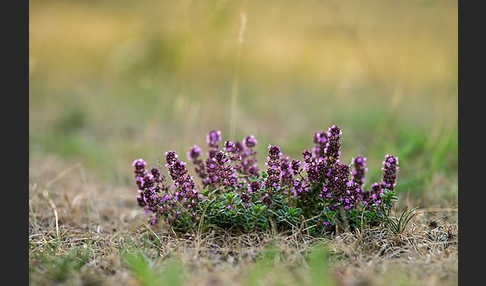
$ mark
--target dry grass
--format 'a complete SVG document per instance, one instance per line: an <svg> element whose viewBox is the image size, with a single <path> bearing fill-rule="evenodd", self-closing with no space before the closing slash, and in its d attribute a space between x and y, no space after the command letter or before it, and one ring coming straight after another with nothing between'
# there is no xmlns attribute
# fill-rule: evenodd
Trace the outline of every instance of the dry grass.
<svg viewBox="0 0 486 286"><path fill-rule="evenodd" d="M61 256L78 247L91 250L91 254L86 264L77 271L72 273L66 283L76 285L121 285L139 285L137 281L123 262L120 253L124 248L139 249L152 260L155 266L161 265L168 257L175 257L183 261L186 271L186 285L244 285L249 267L262 250L269 245L275 245L279 254L277 268L278 275L266 275L265 282L272 284L293 285L307 279L303 270L295 266L306 265L304 255L312 245L319 241L327 244L331 254L331 267L334 279L338 285L402 285L403 281L416 285L457 285L457 209L422 209L404 234L396 235L383 228L365 229L357 233L341 233L325 238L314 238L304 235L261 233L238 235L227 233L214 233L177 235L161 225L149 228L141 210L135 204L133 190L129 188L103 185L98 183L95 174L87 174L81 164L68 165L55 157L31 158L30 168L29 213L29 243L31 283L35 285L51 285L52 278L49 274L49 266L40 258L47 254L49 249L55 249L53 256Z"/></svg>

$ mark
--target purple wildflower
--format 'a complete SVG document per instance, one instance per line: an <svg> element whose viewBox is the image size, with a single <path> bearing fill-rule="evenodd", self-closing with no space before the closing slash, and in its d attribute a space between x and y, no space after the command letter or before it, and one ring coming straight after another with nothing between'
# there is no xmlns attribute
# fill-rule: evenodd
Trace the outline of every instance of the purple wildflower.
<svg viewBox="0 0 486 286"><path fill-rule="evenodd" d="M201 150L197 145L193 145L195 146L192 146L187 154L188 160L192 160L191 161L195 160L199 158L201 154Z"/></svg>
<svg viewBox="0 0 486 286"><path fill-rule="evenodd" d="M251 136L247 136L243 141L243 145L247 148L252 148L256 146L257 142L257 141L253 135L249 135Z"/></svg>
<svg viewBox="0 0 486 286"><path fill-rule="evenodd" d="M230 158L229 159L233 162L235 162L235 166L238 170L240 166L239 163L241 160L241 154L243 150L243 145L239 142L225 141L224 145L225 149L225 151L229 154Z"/></svg>
<svg viewBox="0 0 486 286"><path fill-rule="evenodd" d="M178 155L173 151L169 151L165 153L166 159L166 160L167 165L165 166L169 165L169 166L173 164L177 161Z"/></svg>
<svg viewBox="0 0 486 286"><path fill-rule="evenodd" d="M221 186L230 186L237 187L237 178L236 173L227 155L220 151L212 157L206 159L207 172L209 180L207 182L209 186L210 184L213 188L217 188Z"/></svg>
<svg viewBox="0 0 486 286"><path fill-rule="evenodd" d="M319 132L317 132L314 134L313 141L314 142L316 146L313 149L313 155L317 158L324 158L325 156L325 151L324 151L328 140L327 137L327 132L323 131Z"/></svg>
<svg viewBox="0 0 486 286"><path fill-rule="evenodd" d="M300 170L302 163L301 165L301 161L297 160L292 160L291 164L291 168L294 173L294 175L300 174Z"/></svg>
<svg viewBox="0 0 486 286"><path fill-rule="evenodd" d="M365 176L368 169L366 167L366 158L360 155L352 159L352 164L354 168L352 172L353 177L352 178L353 182L357 184L360 187L364 186L363 185L365 180Z"/></svg>
<svg viewBox="0 0 486 286"><path fill-rule="evenodd" d="M290 161L289 157L282 156L280 159L281 180L281 182L282 187L291 187L293 183L294 175L290 167ZM286 189L284 192L286 193Z"/></svg>
<svg viewBox="0 0 486 286"><path fill-rule="evenodd" d="M326 146L324 149L325 156L327 160L331 163L338 161L341 154L340 149L341 143L340 141L342 133L341 129L338 126L334 125L328 129L327 134L327 140Z"/></svg>
<svg viewBox="0 0 486 286"><path fill-rule="evenodd" d="M302 154L305 162L308 163L310 163L310 161L312 158L312 154L309 150L305 150Z"/></svg>
<svg viewBox="0 0 486 286"><path fill-rule="evenodd" d="M332 192L339 195L344 193L348 186L349 176L349 167L348 165L337 162L335 166L331 171L331 174L330 172L331 177L328 184Z"/></svg>
<svg viewBox="0 0 486 286"><path fill-rule="evenodd" d="M265 179L265 183L264 181L265 186L267 189L279 187L281 170L280 169L280 159L279 159L281 155L280 148L276 146L269 145L268 149L269 149L268 153L267 162L266 161L267 167L267 172L268 176Z"/></svg>
<svg viewBox="0 0 486 286"><path fill-rule="evenodd" d="M188 171L186 167L186 163L177 159L177 154L174 152L168 152L167 156L168 166L168 171L171 178L173 180L176 191L174 192L173 201L180 201L183 207L188 210L192 210L196 209L201 197L199 193L195 188L195 184L192 177L188 175ZM169 165L169 162L173 163ZM169 160L173 158L173 160Z"/></svg>
<svg viewBox="0 0 486 286"><path fill-rule="evenodd" d="M259 191L261 187L260 183L257 181L253 181L250 185L250 189L252 193L255 193L259 192Z"/></svg>
<svg viewBox="0 0 486 286"><path fill-rule="evenodd" d="M384 161L383 162L383 169L382 167L383 174L382 183L386 189L392 190L393 191L396 185L397 175L399 169L398 164L398 157L395 157L387 154Z"/></svg>
<svg viewBox="0 0 486 286"><path fill-rule="evenodd" d="M379 205L381 202L381 197L384 192L383 185L384 184L378 183L373 183L370 190L363 191L362 196L363 205Z"/></svg>
<svg viewBox="0 0 486 286"><path fill-rule="evenodd" d="M206 167L204 163L204 161L199 158L201 156L202 152L200 148L196 145L193 145L195 146L191 147L187 154L188 159L191 160L194 166L194 169L199 178L203 179L203 184L204 186L206 181L205 179L207 178Z"/></svg>
<svg viewBox="0 0 486 286"><path fill-rule="evenodd" d="M225 141L224 144L225 150L228 152L233 152L235 147L235 144L231 141Z"/></svg>
<svg viewBox="0 0 486 286"><path fill-rule="evenodd" d="M253 150L257 143L256 139L251 135L247 137L241 142L236 142L234 147L235 151L233 151L239 155L239 163L235 166L238 171L245 175L259 176L259 169L258 169L256 156L257 152Z"/></svg>
<svg viewBox="0 0 486 286"><path fill-rule="evenodd" d="M147 164L146 163L143 159L136 159L132 164L132 166L134 166L136 170L141 169L142 169L146 168Z"/></svg>
<svg viewBox="0 0 486 286"><path fill-rule="evenodd" d="M219 149L218 142L222 141L221 131L217 130L212 130L207 134L206 138L208 145L209 149L208 152L208 158L212 158L218 153Z"/></svg>
<svg viewBox="0 0 486 286"><path fill-rule="evenodd" d="M219 141L222 141L221 131L217 130L211 130L207 135L206 140L207 138L207 142L210 148L218 148L218 145L217 145Z"/></svg>
<svg viewBox="0 0 486 286"><path fill-rule="evenodd" d="M142 159L136 159L132 164L132 165L134 168L134 172L136 180L139 178L138 180L141 185L143 183L142 179L147 173L146 169L145 169L147 165L145 161Z"/></svg>
<svg viewBox="0 0 486 286"><path fill-rule="evenodd" d="M144 208L146 213L152 212L156 218L156 215L159 211L160 206L161 198L159 194L162 192L168 192L169 188L164 181L165 178L163 177L158 169L154 168L151 169L150 173L145 169L147 165L142 159L138 159L133 162L135 177L135 181L138 188L138 194L136 198L137 203L140 207ZM156 221L153 217L152 222Z"/></svg>
<svg viewBox="0 0 486 286"><path fill-rule="evenodd" d="M336 207L340 205L346 207L346 210L353 206L356 198L354 190L349 190L352 186L349 181L349 166L346 165L339 162L336 162L331 170L330 168L328 183L323 189L321 193L323 198L324 196L327 200L332 202L337 201L337 202L328 206L329 210L335 210Z"/></svg>
<svg viewBox="0 0 486 286"><path fill-rule="evenodd" d="M268 145L268 150L269 148L268 155L266 164L267 166L267 172L268 176L264 179L265 190L266 192L263 198L263 203L269 206L272 204L271 197L274 191L280 189L280 177L281 173L280 164L280 159L281 155L280 148L277 146Z"/></svg>
<svg viewBox="0 0 486 286"><path fill-rule="evenodd" d="M307 179L311 182L317 182L319 178L319 174L317 173L316 166L316 158L312 157L312 153L308 150L306 150L302 153L304 160L304 168L307 174Z"/></svg>

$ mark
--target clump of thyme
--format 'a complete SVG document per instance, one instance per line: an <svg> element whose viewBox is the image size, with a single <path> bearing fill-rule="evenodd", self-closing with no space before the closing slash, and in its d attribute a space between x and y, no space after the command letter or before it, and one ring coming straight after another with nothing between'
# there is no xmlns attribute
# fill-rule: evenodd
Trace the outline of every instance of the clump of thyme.
<svg viewBox="0 0 486 286"><path fill-rule="evenodd" d="M146 162L142 159L138 159L133 162L135 182L138 188L137 204L151 214L150 224L161 220L170 225L174 230L184 232L198 229L204 231L213 228L220 228L246 232L255 231L266 231L272 226L282 231L300 227L305 223L313 234L332 230L338 225L343 224L352 229L360 227L363 222L373 226L386 222L393 204L398 199L395 192L398 170L398 158L387 154L383 162L383 175L381 181L373 183L369 188L365 188L365 176L367 171L366 158L360 155L353 158L349 165L341 161L341 142L342 130L334 124L326 131L319 131L314 134L312 152L306 149L302 154L302 160L291 159L283 154L279 146L269 145L264 171L258 169L255 147L258 141L252 136L247 136L241 141L226 141L220 146L222 140L221 131L213 130L207 134L208 153L204 160L202 149L194 144L187 153L187 157L193 166L199 182L190 175L185 162L181 161L174 151L165 152L166 166L171 182L167 180L156 167L148 171Z"/></svg>

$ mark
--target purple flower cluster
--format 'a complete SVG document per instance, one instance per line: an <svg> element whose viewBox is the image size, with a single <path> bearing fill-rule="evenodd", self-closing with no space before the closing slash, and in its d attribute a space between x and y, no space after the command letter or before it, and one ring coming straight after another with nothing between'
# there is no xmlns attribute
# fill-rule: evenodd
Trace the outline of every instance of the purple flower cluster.
<svg viewBox="0 0 486 286"><path fill-rule="evenodd" d="M271 199L271 195L276 191L280 190L280 177L281 173L280 164L280 158L282 155L278 146L268 145L268 153L266 165L267 165L267 176L264 181L264 184L266 192L263 199L263 203L270 206L272 202Z"/></svg>
<svg viewBox="0 0 486 286"><path fill-rule="evenodd" d="M371 204L380 205L381 203L381 196L384 194L383 185L379 183L373 183L370 190L367 190L363 192L362 199L363 205L373 205Z"/></svg>
<svg viewBox="0 0 486 286"><path fill-rule="evenodd" d="M266 166L267 164L267 173L268 175L266 179L265 177L265 184L266 188L278 188L279 186L281 170L280 169L280 159L281 155L280 148L277 146L268 145L268 150L269 148L267 159Z"/></svg>
<svg viewBox="0 0 486 286"><path fill-rule="evenodd" d="M137 203L139 206L144 208L146 213L150 212L154 213L151 222L152 224L156 223L157 219L157 214L159 210L160 203L163 195L167 195L169 187L165 182L165 178L161 174L159 170L153 167L149 173L146 169L147 165L143 159L138 159L133 162L132 166L134 167L135 181L138 188L138 196L136 197Z"/></svg>
<svg viewBox="0 0 486 286"><path fill-rule="evenodd" d="M188 171L186 167L186 163L177 159L177 155L174 151L166 152L166 166L168 170L170 176L174 183L175 189L174 195L173 197L176 202L180 201L185 209L192 210L196 209L197 205L202 197L195 188L195 184L192 177L188 173Z"/></svg>
<svg viewBox="0 0 486 286"><path fill-rule="evenodd" d="M147 204L145 201L144 193L144 189L148 189L149 188L144 188L144 179L143 179L145 175L148 175L148 171L145 169L147 165L145 161L142 159L137 159L131 164L134 168L134 175L136 184L138 188L138 193L140 194L136 197L138 205L141 207L145 207Z"/></svg>
<svg viewBox="0 0 486 286"><path fill-rule="evenodd" d="M199 159L202 153L200 148L196 145L193 145L195 146L191 147L187 154L188 160L192 161L195 167L195 171L199 178L200 178L204 181L207 177L206 168L203 160Z"/></svg>
<svg viewBox="0 0 486 286"><path fill-rule="evenodd" d="M216 154L218 151L218 142L222 141L221 131L217 130L212 130L207 134L206 139L209 147L208 156L209 158L213 158Z"/></svg>
<svg viewBox="0 0 486 286"><path fill-rule="evenodd" d="M178 160L178 155L172 151L166 152L166 165L169 175L173 182L172 188L165 182L165 178L158 169L152 168L150 174L146 169L146 163L142 159L138 159L133 162L136 183L139 188L139 195L137 198L138 205L146 209L146 212L153 212L152 224L156 223L158 215L165 215L169 221L176 219L182 210L195 214L195 211L202 197L195 188L194 182L192 178L188 173L185 162ZM175 208L179 205L179 209Z"/></svg>
<svg viewBox="0 0 486 286"><path fill-rule="evenodd" d="M281 180L281 187L291 187L293 183L294 176L291 168L290 161L289 157L281 155L280 160ZM288 195L287 189L288 188L284 188L283 192Z"/></svg>
<svg viewBox="0 0 486 286"><path fill-rule="evenodd" d="M251 206L252 199L256 197L262 195L260 194L261 184L257 181L252 181L250 184L246 179L240 179L236 187L239 190L238 193L243 203L245 203L248 207Z"/></svg>
<svg viewBox="0 0 486 286"><path fill-rule="evenodd" d="M205 160L201 159L201 149L196 145L191 147L187 155L194 165L195 172L202 181L202 185L206 187L208 186L212 189L216 189L225 186L236 186L237 182L237 172L244 175L259 176L259 170L257 164L255 147L257 143L256 139L252 135L245 138L241 141L225 141L220 151L218 143L222 141L221 131L217 130L213 130L208 133L206 137L209 149Z"/></svg>
<svg viewBox="0 0 486 286"><path fill-rule="evenodd" d="M341 138L342 132L340 128L335 125L333 125L328 129L327 134L327 143L325 149L324 147L324 152L325 156L329 161L331 163L338 161L341 154L340 148L341 144L340 140Z"/></svg>
<svg viewBox="0 0 486 286"><path fill-rule="evenodd" d="M147 165L145 161L142 159L136 159L132 164L132 165L134 168L135 180L137 185L139 189L142 189L144 184L143 181L143 177L146 175L148 175L148 171L146 169Z"/></svg>
<svg viewBox="0 0 486 286"><path fill-rule="evenodd" d="M307 176L310 183L314 184L319 183L324 183L325 179L329 177L330 173L329 162L326 157L314 157L310 151L306 150L302 154L304 158L304 165Z"/></svg>
<svg viewBox="0 0 486 286"><path fill-rule="evenodd" d="M309 181L314 184L317 183L323 183L330 178L332 168L335 163L339 162L339 158L341 154L340 148L341 144L341 138L342 132L338 126L334 125L329 128L327 132L323 131L317 132L314 134L313 141L315 145L312 153L306 149L303 153L305 164L305 168Z"/></svg>
<svg viewBox="0 0 486 286"><path fill-rule="evenodd" d="M252 135L247 137L241 142L238 141L234 142L230 141L226 141L224 145L225 147L225 151L230 155L230 159L234 164L235 169L242 174L247 175L258 176L258 171L257 161L255 157L256 153L253 149L256 145L257 141Z"/></svg>
<svg viewBox="0 0 486 286"><path fill-rule="evenodd" d="M312 151L306 150L302 153L303 160L293 160L282 154L280 147L269 144L266 164L266 176L261 176L257 164L255 147L258 141L252 136L247 136L241 141L225 141L221 149L219 145L222 140L221 131L213 130L207 134L208 153L206 159L202 158L203 152L197 145L192 146L187 153L187 159L193 163L195 172L200 179L205 190L203 192L216 190L217 195L233 192L240 197L243 204L248 206L261 203L271 208L282 203L273 204L275 199L283 200L292 205L302 206L313 205L321 211L325 209L334 211L340 208L346 211L363 206L383 204L382 197L386 189L395 190L398 170L398 158L387 154L383 163L383 176L381 182L372 184L369 190L364 188L365 178L367 171L366 158L360 155L352 159L350 165L340 162L342 130L334 124L326 131L319 131L314 134ZM173 150L165 153L166 167L173 184L169 185L158 169L154 168L148 171L146 162L140 158L133 162L135 181L138 188L137 204L148 212L153 212L152 224L156 222L158 216L164 216L170 224L182 213L189 214L195 219L201 202L206 198L199 192L184 162L178 159L178 155ZM226 207L230 211L238 207L237 200L231 200ZM329 221L321 220L322 225L328 225Z"/></svg>
<svg viewBox="0 0 486 286"><path fill-rule="evenodd" d="M396 185L397 175L399 169L398 164L398 157L395 157L387 154L384 161L383 162L383 169L382 167L383 174L382 183L386 189L392 190L393 191Z"/></svg>
<svg viewBox="0 0 486 286"><path fill-rule="evenodd" d="M365 176L368 169L366 167L366 158L360 155L355 158L353 158L351 163L353 167L352 176L352 181L360 187L364 185L365 180Z"/></svg>
<svg viewBox="0 0 486 286"><path fill-rule="evenodd" d="M237 178L235 170L230 161L227 155L223 152L219 150L213 158L209 158L206 160L206 164L208 167L208 173L211 180L211 184L216 187L223 186L231 186L236 187L237 182Z"/></svg>
<svg viewBox="0 0 486 286"><path fill-rule="evenodd" d="M254 182L250 183L249 187L248 192L252 194L256 194L259 193L259 192L261 188L261 184L257 181L252 181Z"/></svg>
<svg viewBox="0 0 486 286"><path fill-rule="evenodd" d="M233 162L237 162L242 159L240 154L241 154L243 147L240 142L236 142L236 143L232 141L225 141L224 144L224 149L230 156L230 160Z"/></svg>
<svg viewBox="0 0 486 286"><path fill-rule="evenodd" d="M299 160L294 160L290 161L289 157L282 157L280 166L281 170L281 184L284 188L283 193L287 195L288 194L295 198L304 194L309 191L309 185L307 181L303 176L302 162Z"/></svg>
<svg viewBox="0 0 486 286"><path fill-rule="evenodd" d="M383 169L382 167L383 174L382 181L378 183L374 183L371 185L371 189L363 192L362 200L364 205L373 204L378 205L382 204L381 197L384 193L384 190L387 189L393 191L396 185L397 175L399 169L398 164L398 158L387 154L383 163Z"/></svg>
<svg viewBox="0 0 486 286"><path fill-rule="evenodd" d="M255 176L259 177L259 170L257 164L256 156L257 152L253 150L256 145L257 141L252 134L244 139L242 145L243 149L241 153L241 163L238 169L242 174Z"/></svg>
<svg viewBox="0 0 486 286"><path fill-rule="evenodd" d="M351 181L349 179L350 170L349 166L340 162L336 162L330 170L330 177L326 186L324 186L322 191L321 196L327 198L329 203L327 207L331 210L335 210L338 206L342 206L344 210L348 210L352 208L357 205L361 198L361 191L360 187Z"/></svg>
<svg viewBox="0 0 486 286"><path fill-rule="evenodd" d="M308 180L311 182L318 182L320 177L318 171L317 173L316 164L316 158L312 156L312 154L309 150L305 150L302 154L304 159L304 166L307 176Z"/></svg>
<svg viewBox="0 0 486 286"><path fill-rule="evenodd" d="M316 145L313 149L313 155L317 158L324 158L325 156L325 150L328 140L326 131L315 132L313 139L314 144Z"/></svg>

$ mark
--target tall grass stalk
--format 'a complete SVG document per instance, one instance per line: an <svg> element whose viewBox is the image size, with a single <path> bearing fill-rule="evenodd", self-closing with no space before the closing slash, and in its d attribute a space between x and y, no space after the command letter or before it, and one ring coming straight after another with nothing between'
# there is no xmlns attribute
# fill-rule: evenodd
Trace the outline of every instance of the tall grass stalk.
<svg viewBox="0 0 486 286"><path fill-rule="evenodd" d="M234 69L233 78L231 98L230 109L230 132L231 138L235 137L236 126L237 114L237 99L239 91L239 74L241 58L241 54L242 46L244 42L244 36L246 29L247 20L246 13L242 12L240 15L240 28L238 37L237 48L236 61Z"/></svg>

